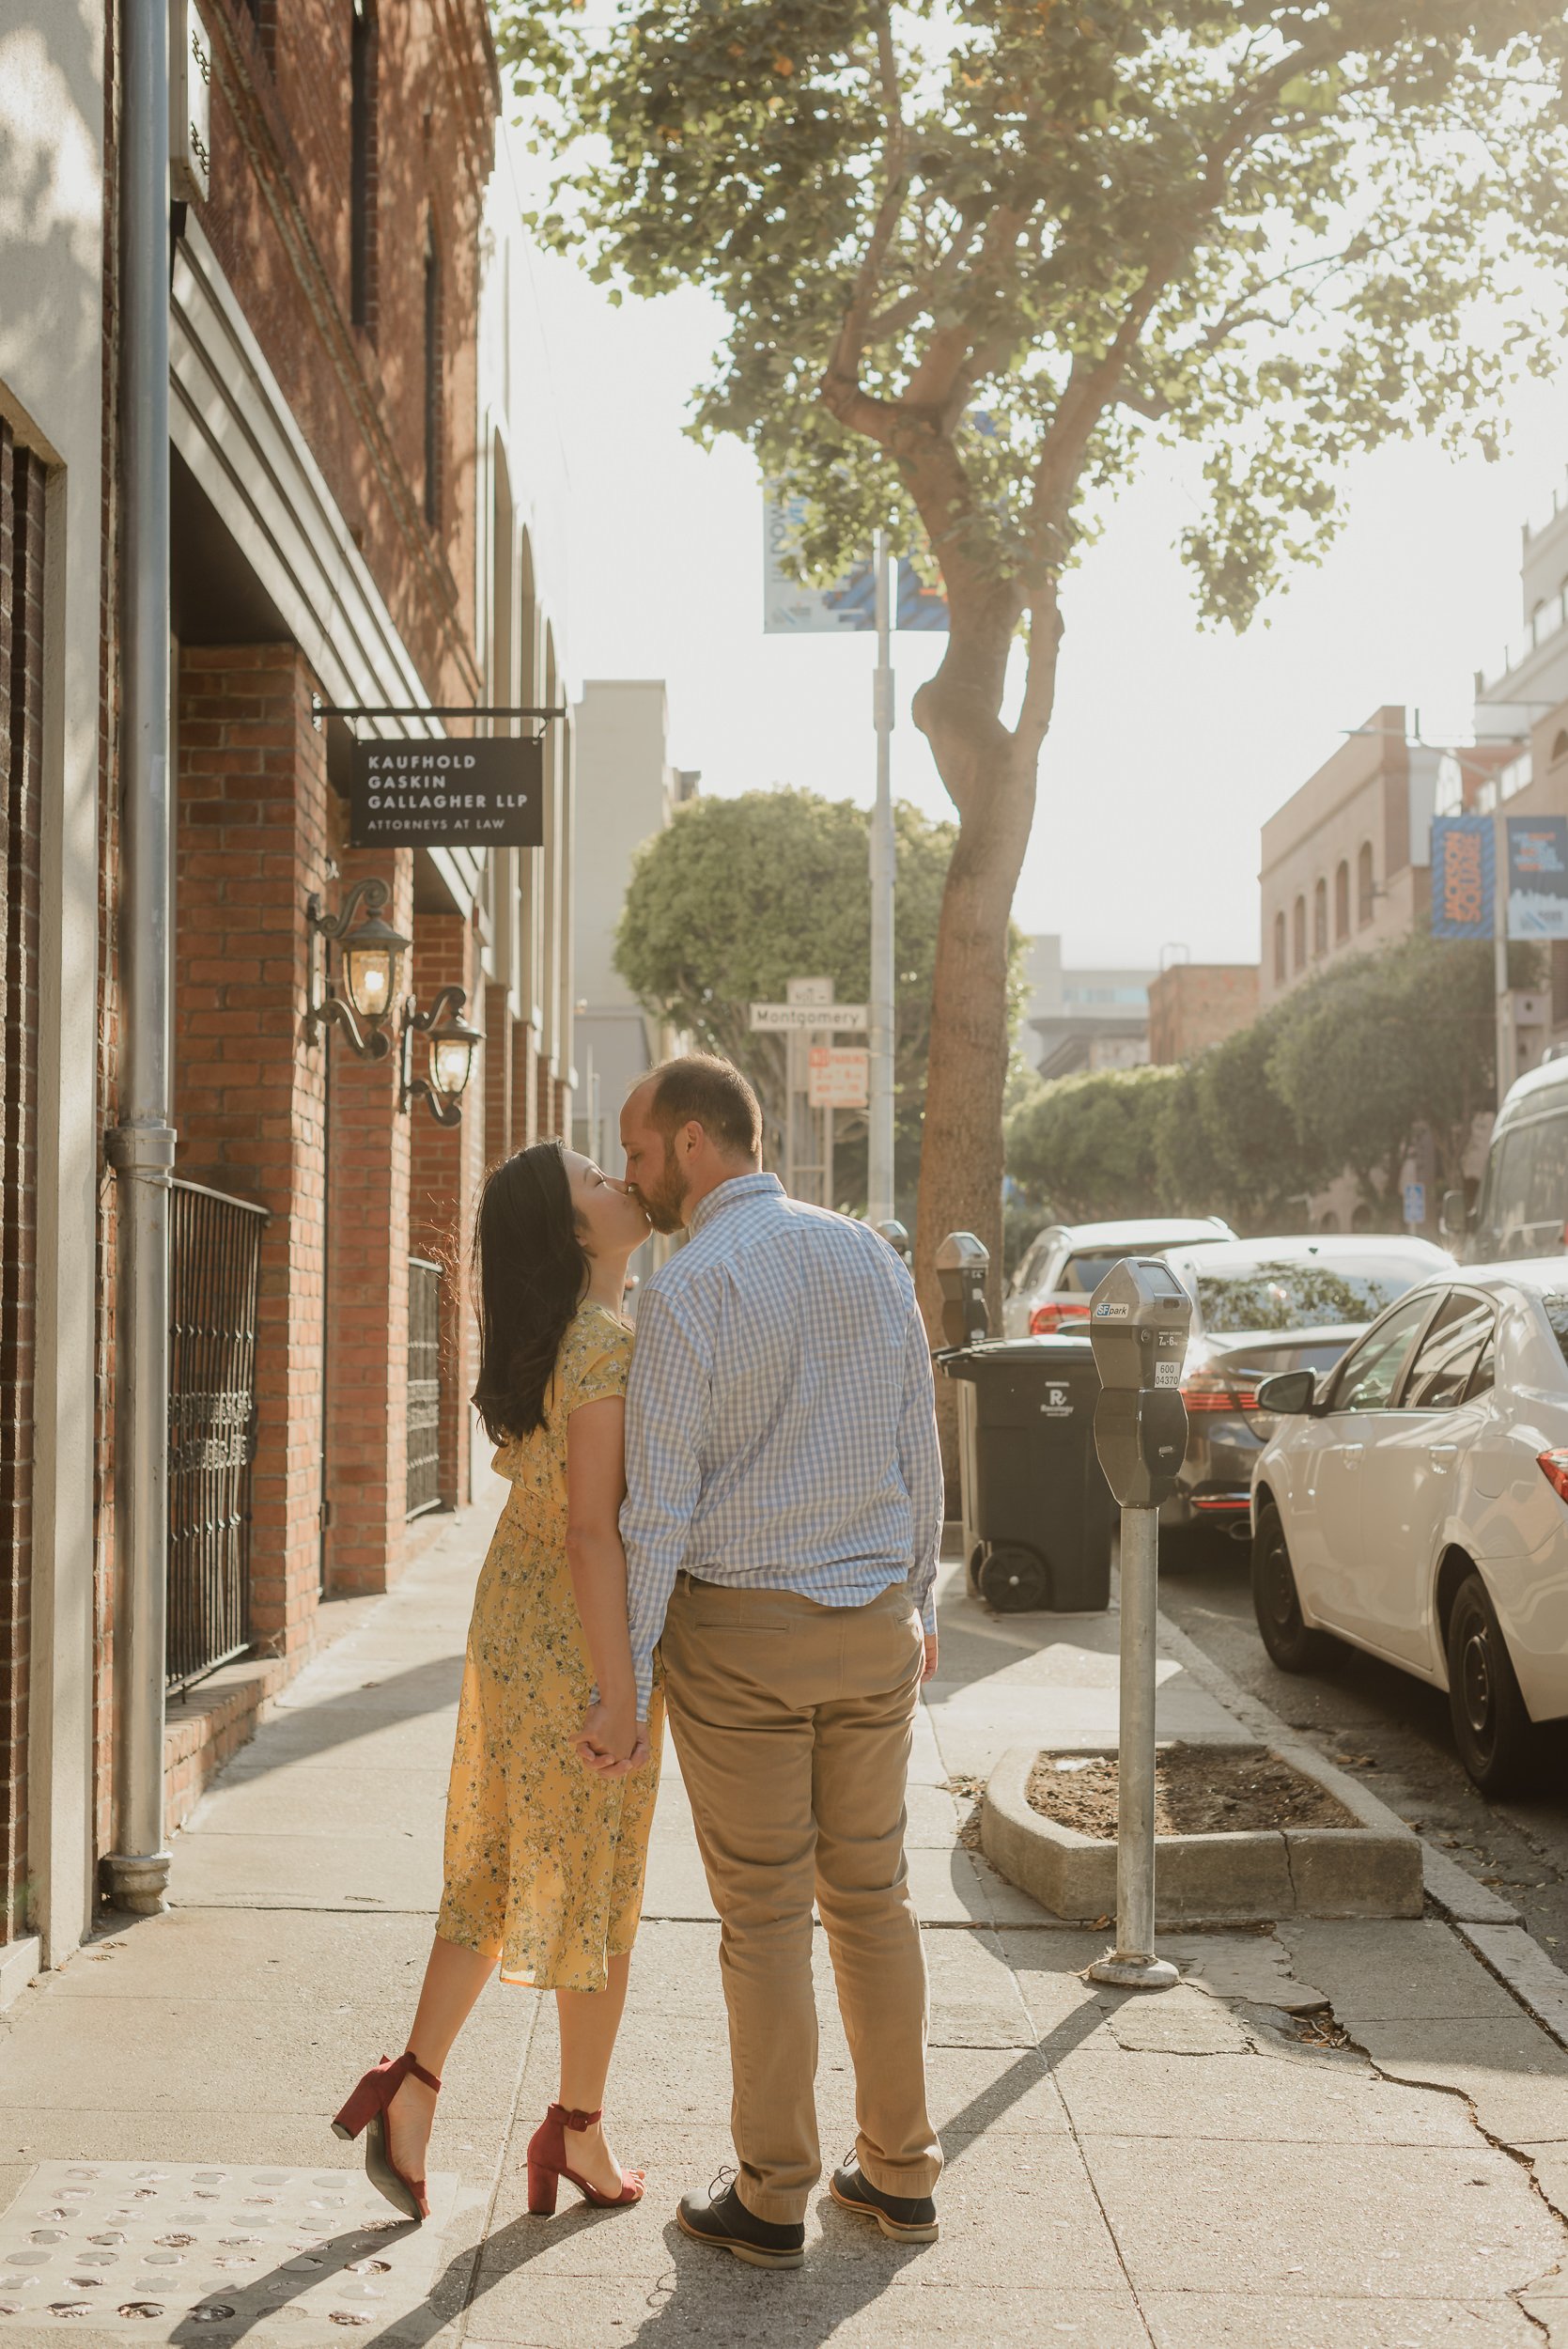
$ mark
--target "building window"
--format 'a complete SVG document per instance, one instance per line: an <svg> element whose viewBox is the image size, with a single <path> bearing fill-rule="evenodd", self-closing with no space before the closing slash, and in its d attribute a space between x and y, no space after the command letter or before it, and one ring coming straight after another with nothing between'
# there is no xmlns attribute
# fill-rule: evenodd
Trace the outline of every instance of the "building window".
<svg viewBox="0 0 1568 2349"><path fill-rule="evenodd" d="M378 135L377 110L378 27L372 0L352 0L350 89L350 313L353 323L375 331L377 305L377 246Z"/></svg>
<svg viewBox="0 0 1568 2349"><path fill-rule="evenodd" d="M439 526L441 516L441 463L442 442L442 292L440 257L431 223L427 225L425 264L424 310L425 351L425 467L424 507L426 520L432 528Z"/></svg>
<svg viewBox="0 0 1568 2349"><path fill-rule="evenodd" d="M1560 729L1554 738L1550 753L1550 761L1554 766L1568 754L1568 729Z"/></svg>
<svg viewBox="0 0 1568 2349"><path fill-rule="evenodd" d="M1313 932L1312 946L1314 957L1327 954L1328 944L1328 906L1327 879L1319 878L1314 886L1313 898Z"/></svg>
<svg viewBox="0 0 1568 2349"><path fill-rule="evenodd" d="M1373 922L1375 896L1372 844L1368 842L1361 845L1358 859L1357 914L1358 926L1364 928Z"/></svg>
<svg viewBox="0 0 1568 2349"><path fill-rule="evenodd" d="M1348 939L1350 932L1350 874L1348 862L1343 859L1336 868L1334 893L1334 929L1335 942L1339 943Z"/></svg>
<svg viewBox="0 0 1568 2349"><path fill-rule="evenodd" d="M1277 984L1283 984L1287 974L1287 927L1285 915L1282 910L1276 912L1274 923L1274 976Z"/></svg>
<svg viewBox="0 0 1568 2349"><path fill-rule="evenodd" d="M1305 966L1307 957L1307 916L1305 896L1297 894L1293 910L1293 968L1299 972Z"/></svg>

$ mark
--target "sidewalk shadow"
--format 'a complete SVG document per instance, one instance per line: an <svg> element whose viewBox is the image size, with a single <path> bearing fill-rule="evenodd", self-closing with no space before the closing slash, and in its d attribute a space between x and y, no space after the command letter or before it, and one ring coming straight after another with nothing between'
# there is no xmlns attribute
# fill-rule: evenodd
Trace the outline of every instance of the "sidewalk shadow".
<svg viewBox="0 0 1568 2349"><path fill-rule="evenodd" d="M213 1780L207 1792L220 1791L225 1783L241 1783L291 1763L305 1761L362 1736L456 1706L461 1685L465 1653L462 1648L353 1689L299 1703L285 1703ZM445 1768L445 1759L429 1766Z"/></svg>

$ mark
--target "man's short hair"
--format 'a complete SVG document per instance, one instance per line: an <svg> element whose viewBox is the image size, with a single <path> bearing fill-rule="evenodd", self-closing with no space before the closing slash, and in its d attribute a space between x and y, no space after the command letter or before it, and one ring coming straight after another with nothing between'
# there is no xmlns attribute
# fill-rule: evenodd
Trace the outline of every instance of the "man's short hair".
<svg viewBox="0 0 1568 2349"><path fill-rule="evenodd" d="M762 1149L762 1117L757 1097L744 1075L729 1062L714 1054L691 1054L675 1057L658 1066L632 1089L651 1085L650 1120L666 1138L690 1121L700 1124L715 1145L726 1154L758 1158Z"/></svg>

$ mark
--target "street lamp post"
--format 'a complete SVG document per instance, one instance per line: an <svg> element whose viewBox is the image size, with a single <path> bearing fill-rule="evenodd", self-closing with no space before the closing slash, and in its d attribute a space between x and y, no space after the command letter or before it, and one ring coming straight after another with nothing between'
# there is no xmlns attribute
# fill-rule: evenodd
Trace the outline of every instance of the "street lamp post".
<svg viewBox="0 0 1568 2349"><path fill-rule="evenodd" d="M893 1152L893 1066L895 991L893 913L895 860L891 789L891 738L894 721L893 674L891 661L892 601L888 533L880 529L876 535L874 553L877 660L874 682L874 709L877 741L877 787L870 829L870 918L868 1186L867 1221L874 1224L893 1219L895 1210Z"/></svg>

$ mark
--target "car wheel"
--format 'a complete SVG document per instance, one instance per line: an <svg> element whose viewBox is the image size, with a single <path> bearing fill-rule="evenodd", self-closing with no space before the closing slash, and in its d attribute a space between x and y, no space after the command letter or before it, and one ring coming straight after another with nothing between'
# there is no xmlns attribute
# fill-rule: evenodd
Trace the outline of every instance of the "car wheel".
<svg viewBox="0 0 1568 2349"><path fill-rule="evenodd" d="M979 1571L979 1592L982 1598L998 1612L1039 1610L1047 1606L1049 1594L1048 1569L1038 1553L1022 1545L1003 1544L987 1548Z"/></svg>
<svg viewBox="0 0 1568 2349"><path fill-rule="evenodd" d="M1450 1620L1447 1646L1451 1719L1461 1760L1474 1783L1486 1796L1500 1794L1516 1784L1529 1760L1534 1742L1532 1728L1490 1598L1480 1576L1472 1572L1459 1589Z"/></svg>
<svg viewBox="0 0 1568 2349"><path fill-rule="evenodd" d="M1261 1510L1252 1544L1251 1582L1255 1617L1265 1651L1278 1668L1293 1673L1303 1673L1322 1664L1330 1650L1327 1636L1305 1626L1280 1511L1271 1501Z"/></svg>

